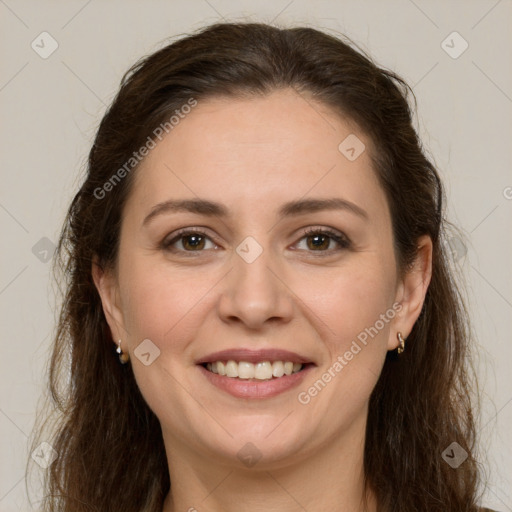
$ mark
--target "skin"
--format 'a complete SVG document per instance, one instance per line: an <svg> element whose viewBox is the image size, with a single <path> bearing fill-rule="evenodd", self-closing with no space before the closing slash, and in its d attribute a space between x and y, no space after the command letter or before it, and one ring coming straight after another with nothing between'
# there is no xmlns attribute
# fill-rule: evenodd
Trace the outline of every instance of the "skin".
<svg viewBox="0 0 512 512"><path fill-rule="evenodd" d="M118 261L114 271L103 271L93 264L93 274L114 340L122 339L123 350L128 352L140 391L161 422L173 491L165 499L164 512L193 511L235 512L243 502L244 511L362 511L364 437L370 396L382 368L387 351L397 348L397 331L407 337L419 315L431 275L432 244L428 236L419 240L417 262L404 278L398 278L388 203L370 163L371 141L352 124L311 99L287 88L262 98L246 99L218 98L201 101L148 155L136 173L133 190L124 208ZM275 397L259 400L234 398L210 384L200 372L194 361L210 352L236 347L288 349L307 356L318 365L302 385ZM307 405L299 402L297 394L306 390L346 352L359 334L392 309L395 302L402 308ZM143 220L155 205L168 199L200 199L221 202L233 215L224 219L186 212L169 212L156 216L143 227ZM327 210L279 219L276 210L287 201L310 198L344 198L366 211L366 219L346 210ZM342 232L352 241L350 247L340 247L333 239L320 240L320 250L303 232L310 227ZM180 228L197 227L208 237L198 251L187 237L176 240L170 251L160 245ZM350 134L356 134L367 148L355 161L349 161L337 147ZM247 263L235 250L247 236L252 236L264 251L253 263ZM160 349L160 356L146 367L133 353L143 339L149 339ZM256 465L247 468L236 456L239 450L250 441L262 456ZM369 511L377 511L372 489L367 493Z"/></svg>

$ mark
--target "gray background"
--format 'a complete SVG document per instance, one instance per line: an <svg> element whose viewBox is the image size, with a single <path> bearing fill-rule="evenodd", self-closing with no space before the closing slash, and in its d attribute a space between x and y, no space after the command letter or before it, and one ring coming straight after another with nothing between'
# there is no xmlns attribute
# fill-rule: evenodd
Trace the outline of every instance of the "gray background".
<svg viewBox="0 0 512 512"><path fill-rule="evenodd" d="M136 59L163 46L166 39L219 20L272 21L288 25L305 25L348 34L382 65L396 71L412 85L418 100L418 126L428 154L433 158L446 182L451 220L464 229L468 241L450 241L469 286L470 308L478 344L478 369L484 395L482 416L480 420L481 452L477 457L488 471L489 483L483 503L502 512L512 511L512 390L510 366L512 359L511 329L512 325L512 221L511 124L512 102L511 39L512 1L343 1L267 0L259 2L223 0L153 1L44 1L0 0L1 66L0 70L1 156L0 220L2 237L0 288L1 328L0 391L0 511L29 510L24 483L25 460L29 455L27 444L46 377L46 364L56 316L49 261L66 209L78 185L93 136L107 105L117 90L121 76ZM58 42L58 49L45 59L30 46L34 40L42 54L51 48L48 36L39 36L45 30ZM465 52L454 58L465 43L451 34L456 30L469 45Z"/></svg>

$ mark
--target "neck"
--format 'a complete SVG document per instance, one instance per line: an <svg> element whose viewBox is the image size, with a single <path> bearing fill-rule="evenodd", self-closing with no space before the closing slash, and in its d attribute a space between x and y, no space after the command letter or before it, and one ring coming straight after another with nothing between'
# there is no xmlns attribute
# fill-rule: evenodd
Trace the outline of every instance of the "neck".
<svg viewBox="0 0 512 512"><path fill-rule="evenodd" d="M365 491L363 462L366 416L351 425L350 430L340 434L322 446L317 446L299 461L296 453L289 457L295 460L287 464L283 461L265 461L261 459L254 467L241 469L239 464L230 465L224 461L218 463L186 449L176 440L166 445L172 491L166 498L162 512L234 512L242 509L247 512L261 512L271 510L286 512L302 511L317 512L328 510L338 512L377 512L377 507L373 491Z"/></svg>

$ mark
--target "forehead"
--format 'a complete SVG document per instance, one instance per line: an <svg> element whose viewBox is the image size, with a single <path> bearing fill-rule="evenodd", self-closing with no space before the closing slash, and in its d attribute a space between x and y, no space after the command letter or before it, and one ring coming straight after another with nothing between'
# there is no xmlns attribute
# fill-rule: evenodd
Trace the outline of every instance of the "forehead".
<svg viewBox="0 0 512 512"><path fill-rule="evenodd" d="M380 209L385 205L384 197L373 170L370 155L371 142L354 124L338 115L328 107L315 101L310 96L285 88L265 96L239 99L219 97L202 100L150 151L136 172L133 194L137 196L139 203L154 203L174 197L201 197L228 203L244 202L253 206L274 203L277 207L288 199L295 199L308 195L331 197L336 193L364 207L377 202ZM343 151L345 140L356 141L358 153L365 144L366 148L356 159L349 159Z"/></svg>

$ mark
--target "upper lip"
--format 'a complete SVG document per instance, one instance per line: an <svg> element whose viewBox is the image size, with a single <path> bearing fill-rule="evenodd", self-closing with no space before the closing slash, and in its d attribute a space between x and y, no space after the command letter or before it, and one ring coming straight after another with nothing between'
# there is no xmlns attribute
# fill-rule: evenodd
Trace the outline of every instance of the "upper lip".
<svg viewBox="0 0 512 512"><path fill-rule="evenodd" d="M211 362L232 360L237 361L244 361L254 363L265 361L287 361L304 364L309 363L314 363L308 358L300 355L294 352L282 349L265 349L255 350L243 348L235 348L233 349L228 349L211 353L197 360L195 364L202 364Z"/></svg>

